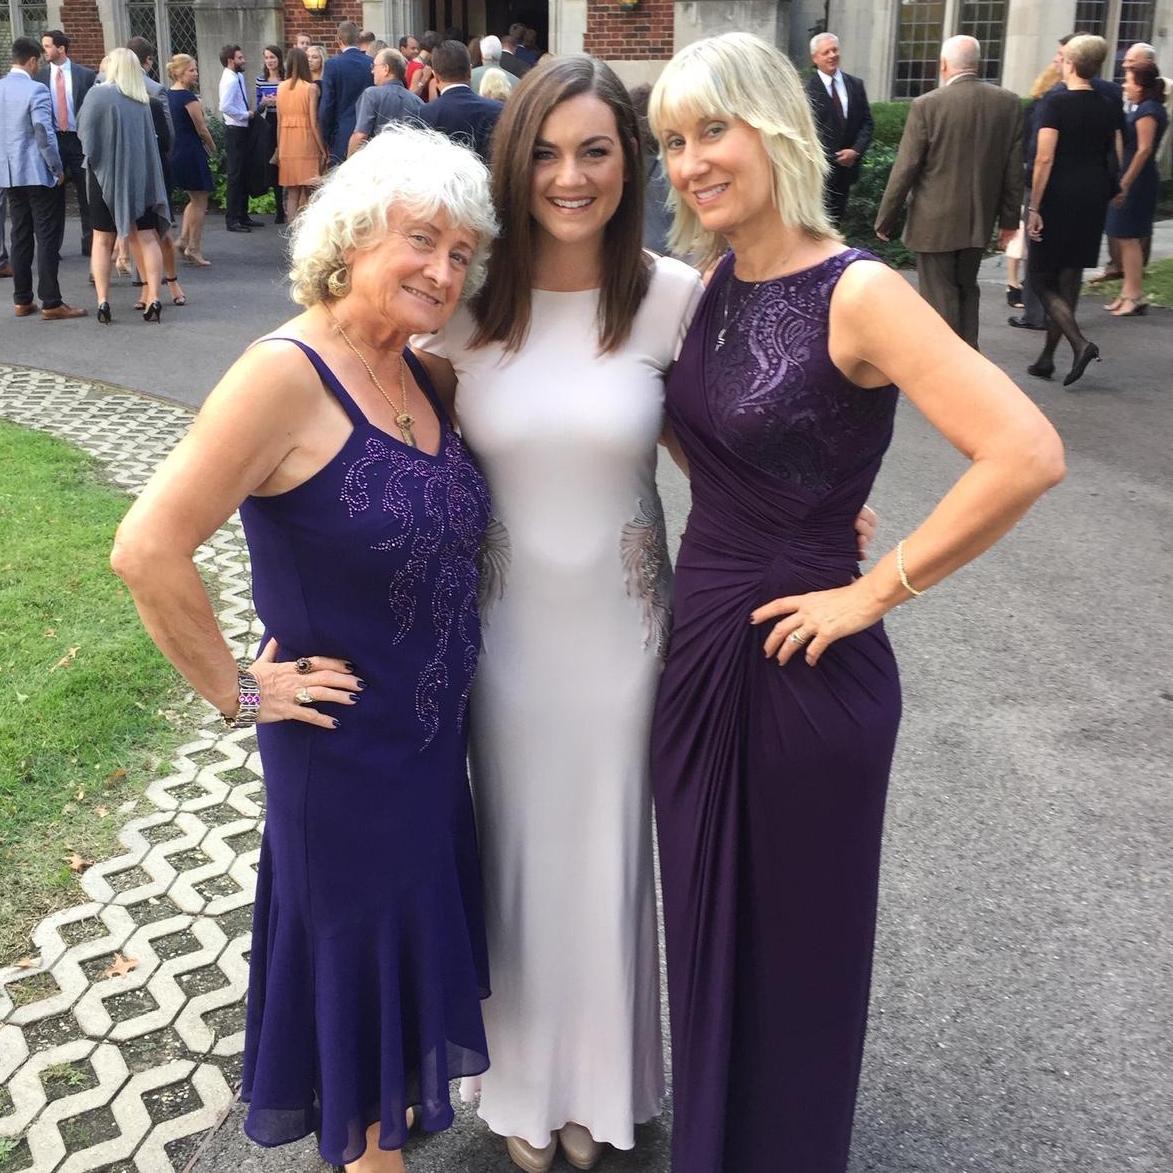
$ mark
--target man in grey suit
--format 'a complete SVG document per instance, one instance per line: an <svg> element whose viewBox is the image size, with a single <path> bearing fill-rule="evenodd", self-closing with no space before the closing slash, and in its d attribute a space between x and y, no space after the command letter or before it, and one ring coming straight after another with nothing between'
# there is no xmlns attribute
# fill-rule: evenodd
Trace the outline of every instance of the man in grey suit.
<svg viewBox="0 0 1173 1173"><path fill-rule="evenodd" d="M68 182L72 184L76 195L81 223L81 247L83 256L90 256L92 241L92 229L89 211L83 149L77 134L77 119L86 96L96 81L96 71L71 60L69 55L70 39L62 30L51 30L42 34L41 43L47 64L38 70L36 80L48 88L56 132L58 149Z"/></svg>
<svg viewBox="0 0 1173 1173"><path fill-rule="evenodd" d="M144 82L149 98L159 101L173 143L174 141L174 128L165 86L151 75L151 70L155 67L157 59L155 46L144 37L136 36L129 39L126 47L136 54L143 69Z"/></svg>
<svg viewBox="0 0 1173 1173"><path fill-rule="evenodd" d="M63 303L58 282L59 246L64 209L64 171L55 136L49 90L34 79L41 58L41 46L30 38L20 37L12 45L12 71L0 81L0 188L7 188L11 233L11 263L14 281L14 312L17 317L32 316L40 307L42 319L55 320L85 316L85 309L75 309ZM37 262L37 281L41 307L34 301L32 267L35 254Z"/></svg>
<svg viewBox="0 0 1173 1173"><path fill-rule="evenodd" d="M971 346L978 347L979 267L996 221L999 231L999 247L1004 248L1018 229L1023 188L1023 110L1016 94L981 81L977 75L981 60L980 44L970 36L954 36L943 44L939 66L942 85L912 102L898 152L875 222L876 235L888 241L907 202L908 210L902 240L916 254L920 293Z"/></svg>

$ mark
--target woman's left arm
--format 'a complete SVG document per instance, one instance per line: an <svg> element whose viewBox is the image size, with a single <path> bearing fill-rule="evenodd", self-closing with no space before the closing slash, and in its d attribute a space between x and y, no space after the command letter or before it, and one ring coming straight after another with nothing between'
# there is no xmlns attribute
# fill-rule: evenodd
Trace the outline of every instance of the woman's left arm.
<svg viewBox="0 0 1173 1173"><path fill-rule="evenodd" d="M1020 519L1039 496L1062 479L1065 470L1061 440L1046 418L1003 372L960 339L900 275L877 263L861 262L848 267L831 298L831 358L846 376L868 386L895 383L931 422L972 464L919 527L896 548L881 558L869 572L845 587L775 600L752 613L752 624L782 617L766 640L765 651L784 663L801 647L812 666L831 642L871 626L895 606L934 585L990 547Z"/></svg>

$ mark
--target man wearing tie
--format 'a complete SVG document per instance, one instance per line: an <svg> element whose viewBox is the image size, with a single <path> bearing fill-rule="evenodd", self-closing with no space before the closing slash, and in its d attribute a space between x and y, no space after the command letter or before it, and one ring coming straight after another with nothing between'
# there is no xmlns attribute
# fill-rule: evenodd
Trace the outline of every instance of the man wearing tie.
<svg viewBox="0 0 1173 1173"><path fill-rule="evenodd" d="M226 45L221 49L220 60L224 67L219 86L219 106L225 129L226 169L226 194L225 203L226 227L229 232L249 232L255 227L261 227L262 223L249 218L245 172L249 138L249 124L255 113L250 110L243 78L247 60L239 45Z"/></svg>
<svg viewBox="0 0 1173 1173"><path fill-rule="evenodd" d="M838 36L825 32L816 35L809 45L815 70L807 82L807 93L823 150L831 169L826 179L825 200L829 216L837 228L844 218L850 188L859 178L861 161L873 138L873 121L863 81L845 73L839 67L840 54Z"/></svg>
<svg viewBox="0 0 1173 1173"><path fill-rule="evenodd" d="M49 89L58 150L67 181L73 184L77 199L81 224L82 255L87 256L91 254L92 232L88 203L83 151L76 131L77 119L86 95L97 79L95 71L72 61L69 55L70 39L62 30L51 30L41 35L41 45L47 64L38 70L36 80Z"/></svg>
<svg viewBox="0 0 1173 1173"><path fill-rule="evenodd" d="M7 189L8 213L10 217L14 315L19 318L29 317L40 309L42 320L55 321L87 316L85 310L64 304L58 281L59 251L64 213L64 174L54 130L49 90L35 80L42 47L32 38L19 37L12 43L12 71L0 80L0 188ZM37 266L37 291L42 301L39 307L33 296L33 259Z"/></svg>

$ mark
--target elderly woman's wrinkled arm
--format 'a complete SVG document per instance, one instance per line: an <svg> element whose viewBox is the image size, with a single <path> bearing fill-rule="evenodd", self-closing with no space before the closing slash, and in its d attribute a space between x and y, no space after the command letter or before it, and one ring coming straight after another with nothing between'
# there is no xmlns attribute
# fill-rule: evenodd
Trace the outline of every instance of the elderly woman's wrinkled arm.
<svg viewBox="0 0 1173 1173"><path fill-rule="evenodd" d="M830 353L845 375L866 386L894 383L972 464L920 525L863 576L846 587L773 601L753 613L754 623L781 618L766 641L765 652L784 662L801 647L812 664L832 641L870 627L895 606L923 592L985 551L1016 524L1040 495L1061 480L1065 472L1062 443L1049 421L1003 372L960 339L901 276L876 262L849 266L832 296ZM800 630L800 640L788 638Z"/></svg>
<svg viewBox="0 0 1173 1173"><path fill-rule="evenodd" d="M256 351L248 353L231 368L209 398L188 434L164 461L120 525L111 557L112 568L126 582L147 630L165 656L204 698L227 716L237 712L238 690L236 666L192 557L197 549L227 520L246 497L263 485L295 446L299 427L309 419L316 389L294 359L268 351L263 366ZM282 678L280 689L263 688L262 719L297 718L325 726L333 725L328 717L293 703L293 691ZM338 696L318 697L347 703L355 685L353 676L342 676L334 662L320 664L322 678L307 682L340 690ZM286 665L267 665L267 678Z"/></svg>

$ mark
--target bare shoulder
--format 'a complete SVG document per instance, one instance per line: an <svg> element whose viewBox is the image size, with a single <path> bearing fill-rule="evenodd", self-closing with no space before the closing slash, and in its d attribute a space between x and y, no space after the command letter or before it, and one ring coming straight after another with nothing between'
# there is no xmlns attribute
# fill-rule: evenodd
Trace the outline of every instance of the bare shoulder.
<svg viewBox="0 0 1173 1173"><path fill-rule="evenodd" d="M317 409L322 401L321 381L309 358L295 342L296 332L282 327L282 334L267 335L253 343L231 366L208 398L200 414L263 415L270 418L278 410L287 422L292 423Z"/></svg>
<svg viewBox="0 0 1173 1173"><path fill-rule="evenodd" d="M846 266L832 293L832 309L838 315L846 315L852 318L888 313L893 303L902 307L900 312L905 312L910 296L917 296L905 278L881 260L864 258L854 261Z"/></svg>

